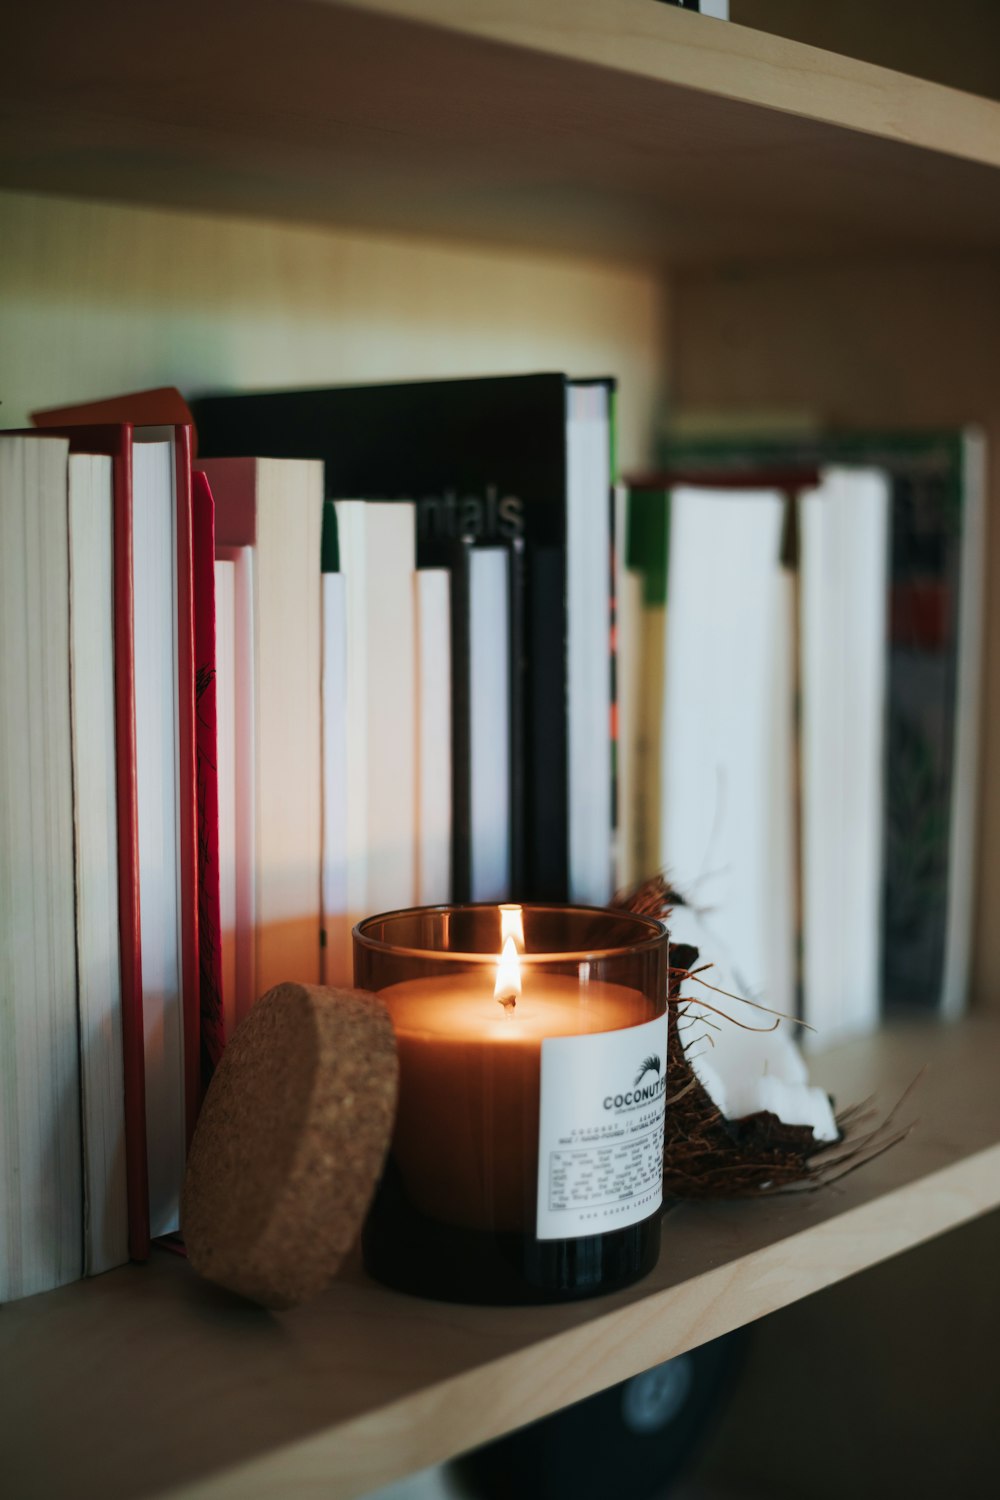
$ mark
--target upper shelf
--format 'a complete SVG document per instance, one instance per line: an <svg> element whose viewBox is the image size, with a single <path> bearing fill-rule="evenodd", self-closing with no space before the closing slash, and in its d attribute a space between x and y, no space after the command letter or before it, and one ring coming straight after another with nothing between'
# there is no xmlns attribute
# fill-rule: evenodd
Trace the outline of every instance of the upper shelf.
<svg viewBox="0 0 1000 1500"><path fill-rule="evenodd" d="M814 1071L846 1103L875 1093L884 1108L894 1102L928 1060L933 1064L905 1112L920 1121L907 1140L840 1183L811 1195L676 1207L665 1219L660 1264L648 1279L626 1292L574 1305L513 1309L448 1306L412 1299L372 1285L356 1270L302 1309L272 1316L201 1284L183 1261L162 1253L146 1267L128 1267L0 1310L0 1449L7 1488L20 1499L130 1500L154 1495L186 1500L264 1500L302 1494L345 1500L503 1433L840 1280L1000 1205L1000 1098L996 1078L1000 1024L986 1017L953 1024L896 1028L818 1059Z"/></svg>
<svg viewBox="0 0 1000 1500"><path fill-rule="evenodd" d="M325 0L175 0L169 8L96 0L82 17L77 0L40 0L15 7L4 28L5 80L0 125L0 186L545 248L576 253L691 261L1000 245L1000 104L864 63L645 0L357 0L351 7Z"/></svg>

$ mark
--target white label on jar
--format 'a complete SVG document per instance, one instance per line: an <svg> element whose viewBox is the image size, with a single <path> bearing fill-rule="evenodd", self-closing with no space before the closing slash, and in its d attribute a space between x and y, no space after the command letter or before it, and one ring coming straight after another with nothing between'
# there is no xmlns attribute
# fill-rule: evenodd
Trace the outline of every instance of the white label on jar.
<svg viewBox="0 0 1000 1500"><path fill-rule="evenodd" d="M541 1066L537 1218L536 1234L539 1240L571 1238L607 1232L637 1223L652 1215L661 1205L666 1078L667 1014L641 1025L618 1031L542 1040Z"/></svg>

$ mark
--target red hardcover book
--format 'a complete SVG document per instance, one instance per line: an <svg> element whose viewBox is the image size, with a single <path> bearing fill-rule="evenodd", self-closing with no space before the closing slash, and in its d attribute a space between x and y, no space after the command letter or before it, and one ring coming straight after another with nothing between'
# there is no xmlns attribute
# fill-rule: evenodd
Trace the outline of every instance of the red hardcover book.
<svg viewBox="0 0 1000 1500"><path fill-rule="evenodd" d="M94 402L36 412L31 415L37 428L85 430L83 424L131 423L136 438L170 436L174 445L176 511L179 816L181 983L184 1031L185 1131L189 1146L201 1101L199 944L198 931L198 834L193 560L192 465L194 434L188 406L175 388L164 387Z"/></svg>
<svg viewBox="0 0 1000 1500"><path fill-rule="evenodd" d="M207 1087L226 1042L222 990L219 843L219 803L217 745L215 577L214 561L215 547L214 503L209 483L204 473L197 472L192 476L196 711L198 830L200 1013L200 1056L202 1089Z"/></svg>
<svg viewBox="0 0 1000 1500"><path fill-rule="evenodd" d="M149 1160L145 1097L145 1047L140 929L141 905L136 762L133 564L132 457L136 441L169 437L173 443L177 625L177 705L180 982L183 1020L184 1117L185 1139L190 1143L201 1099L199 950L198 945L198 815L197 800L192 488L192 430L186 425L136 431L132 425L66 425L64 412L35 414L34 421L47 431L62 432L80 452L110 452L115 464L115 612L116 734L119 823L119 873L127 1164L130 1255L143 1260L149 1253Z"/></svg>
<svg viewBox="0 0 1000 1500"><path fill-rule="evenodd" d="M192 476L192 427L173 427L176 493L176 543L178 634L178 753L181 973L184 1026L184 1063L186 1140L190 1147L202 1096L201 1073L198 878L198 821L196 711L196 677Z"/></svg>
<svg viewBox="0 0 1000 1500"><path fill-rule="evenodd" d="M160 387L67 407L48 409L32 413L32 420L36 427L55 428L81 425L130 423L133 427L152 426L192 426L193 420L190 409L178 390L173 387Z"/></svg>
<svg viewBox="0 0 1000 1500"><path fill-rule="evenodd" d="M119 905L119 945L122 998L122 1026L129 1253L134 1260L146 1260L150 1250L147 1157L138 838L138 814L135 745L135 679L133 637L132 492L133 427L128 423L82 426L53 423L45 423L46 430L68 438L72 452L110 455L113 465L113 535L116 780Z"/></svg>

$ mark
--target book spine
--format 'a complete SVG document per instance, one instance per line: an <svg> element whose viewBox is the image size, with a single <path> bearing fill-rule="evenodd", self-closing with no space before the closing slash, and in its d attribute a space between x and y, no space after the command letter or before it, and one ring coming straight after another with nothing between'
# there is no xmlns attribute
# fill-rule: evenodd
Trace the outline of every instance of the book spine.
<svg viewBox="0 0 1000 1500"><path fill-rule="evenodd" d="M214 504L206 475L197 473L192 476L197 779L200 1074L202 1092L207 1088L226 1042L223 1006L219 846L218 717L217 705Z"/></svg>
<svg viewBox="0 0 1000 1500"><path fill-rule="evenodd" d="M463 538L454 548L452 566L451 605L452 706L452 761L453 795L452 862L452 899L457 903L471 900L472 862L471 825L470 578L471 539Z"/></svg>
<svg viewBox="0 0 1000 1500"><path fill-rule="evenodd" d="M417 670L418 862L417 901L422 905L433 905L449 901L451 889L452 798L451 731L450 573L445 569L418 569L414 575L417 611Z"/></svg>
<svg viewBox="0 0 1000 1500"><path fill-rule="evenodd" d="M528 737L529 759L525 802L527 833L527 899L543 902L566 901L568 892L568 809L566 557L562 547L538 547L530 556L527 577L529 592L527 614L531 647L527 688L531 725Z"/></svg>
<svg viewBox="0 0 1000 1500"><path fill-rule="evenodd" d="M322 912L322 983L349 987L353 982L348 872L348 661L345 577L340 572L327 569L325 556L322 583L323 632L322 655L322 740L323 772L322 799L323 833L321 898ZM324 537L328 528L327 511L324 507Z"/></svg>
<svg viewBox="0 0 1000 1500"><path fill-rule="evenodd" d="M528 675L528 661L525 612L527 605L525 542L522 536L511 540L509 556L509 618L510 726L510 895L515 900L526 888L529 852L526 801L527 723L526 698Z"/></svg>
<svg viewBox="0 0 1000 1500"><path fill-rule="evenodd" d="M186 1141L190 1146L201 1100L200 980L199 963L199 898L195 631L193 573L193 533L191 427L175 428L174 452L176 508L178 738L179 822L181 977L184 1047L183 1051Z"/></svg>
<svg viewBox="0 0 1000 1500"><path fill-rule="evenodd" d="M138 1261L147 1259L150 1246L140 920L133 630L132 487L131 431L114 456L114 611L119 907L125 1118L125 1142L130 1256Z"/></svg>
<svg viewBox="0 0 1000 1500"><path fill-rule="evenodd" d="M471 900L477 903L510 900L510 681L509 658L509 553L506 548L477 548L471 552L469 634Z"/></svg>

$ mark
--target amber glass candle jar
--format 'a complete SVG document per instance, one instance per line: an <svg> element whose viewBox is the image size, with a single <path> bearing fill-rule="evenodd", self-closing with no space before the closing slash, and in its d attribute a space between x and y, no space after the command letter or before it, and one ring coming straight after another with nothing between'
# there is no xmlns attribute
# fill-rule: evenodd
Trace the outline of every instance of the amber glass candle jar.
<svg viewBox="0 0 1000 1500"><path fill-rule="evenodd" d="M577 907L483 905L416 909L370 917L354 930L355 983L382 996L396 1031L400 1069L399 1106L389 1161L364 1234L365 1263L375 1277L399 1289L448 1300L496 1302L553 1301L617 1289L645 1275L658 1257L666 1064L667 931L659 921L631 914Z"/></svg>

